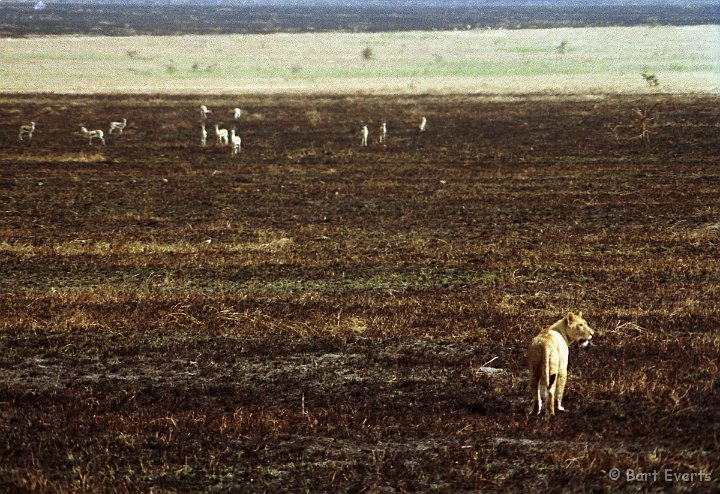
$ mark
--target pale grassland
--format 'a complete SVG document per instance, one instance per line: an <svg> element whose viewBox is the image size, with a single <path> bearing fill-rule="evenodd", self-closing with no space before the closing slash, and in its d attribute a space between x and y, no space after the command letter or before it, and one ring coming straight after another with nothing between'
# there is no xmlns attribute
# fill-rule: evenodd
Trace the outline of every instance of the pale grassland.
<svg viewBox="0 0 720 494"><path fill-rule="evenodd" d="M479 30L448 32L274 34L270 35L223 35L160 37L48 37L0 40L0 92L34 92L91 93L104 92L225 93L276 92L289 91L331 93L415 93L480 92L503 93L548 92L568 93L619 92L720 92L720 26L665 27L661 26L530 30ZM661 85L650 89L640 73L655 73ZM364 47L371 47L372 57L368 60L361 56ZM568 42L565 54L556 50L562 41Z"/></svg>

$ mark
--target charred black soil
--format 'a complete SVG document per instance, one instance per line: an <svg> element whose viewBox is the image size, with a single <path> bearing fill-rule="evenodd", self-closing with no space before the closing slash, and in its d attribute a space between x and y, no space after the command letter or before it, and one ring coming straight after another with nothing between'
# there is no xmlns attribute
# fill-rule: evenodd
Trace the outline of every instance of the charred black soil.
<svg viewBox="0 0 720 494"><path fill-rule="evenodd" d="M718 385L720 253L720 147L717 139L720 116L716 98L697 96L494 97L490 96L356 97L259 96L236 98L217 97L5 95L0 106L0 490L54 492L168 492L645 491L706 492L718 490L720 401ZM570 310L580 310L598 334L587 349L572 348L566 413L553 419L530 417L524 354L531 337ZM214 125L236 127L244 145L239 156L214 143ZM199 104L211 106L208 146L200 146ZM79 125L105 129L106 147L79 135ZM19 125L37 122L32 141L17 139ZM122 135L107 133L110 119L130 122ZM370 127L370 146L360 148L360 126ZM376 142L382 119L387 120L387 143ZM645 140L636 108L650 117ZM656 472L657 479L629 480L628 474ZM228 111L237 105L245 110L237 122ZM425 133L417 129L422 116L429 120Z"/></svg>

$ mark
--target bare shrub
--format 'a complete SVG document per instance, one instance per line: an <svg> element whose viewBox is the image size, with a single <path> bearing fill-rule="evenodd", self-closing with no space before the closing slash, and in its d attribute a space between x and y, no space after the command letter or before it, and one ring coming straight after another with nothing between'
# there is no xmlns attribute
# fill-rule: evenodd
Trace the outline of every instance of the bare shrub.
<svg viewBox="0 0 720 494"><path fill-rule="evenodd" d="M649 87L655 87L659 86L660 83L655 74L646 73L642 73L641 75L645 80Z"/></svg>
<svg viewBox="0 0 720 494"><path fill-rule="evenodd" d="M650 143L650 135L653 133L651 129L655 126L655 114L658 107L658 103L646 109L634 108L629 116L634 121L629 124L624 124L618 125L612 128L612 133L617 143L628 141L640 140L646 144ZM623 129L634 130L638 133L634 133L627 137L620 135L627 131Z"/></svg>

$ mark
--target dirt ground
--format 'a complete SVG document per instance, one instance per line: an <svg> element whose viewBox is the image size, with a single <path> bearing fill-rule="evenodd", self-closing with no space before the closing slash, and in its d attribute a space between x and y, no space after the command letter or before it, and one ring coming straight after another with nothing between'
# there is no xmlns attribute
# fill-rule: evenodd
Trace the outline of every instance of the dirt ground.
<svg viewBox="0 0 720 494"><path fill-rule="evenodd" d="M718 384L720 253L720 114L716 96L382 96L344 97L282 96L220 97L3 95L0 106L0 491L17 492L637 492L714 492L720 488L720 397ZM581 311L597 333L588 349L572 347L565 413L552 419L531 416L524 353L532 336L570 310ZM238 128L243 150L237 157L214 142L214 125ZM200 146L200 103L210 106L208 146ZM106 146L80 136L79 126L105 129ZM18 127L35 120L33 140L18 140ZM129 119L123 134L107 134L109 120ZM369 124L369 146L360 148L360 127ZM381 120L387 120L387 142L377 142ZM245 111L237 122L229 112L236 105ZM417 128L423 115L429 120L424 133Z"/></svg>

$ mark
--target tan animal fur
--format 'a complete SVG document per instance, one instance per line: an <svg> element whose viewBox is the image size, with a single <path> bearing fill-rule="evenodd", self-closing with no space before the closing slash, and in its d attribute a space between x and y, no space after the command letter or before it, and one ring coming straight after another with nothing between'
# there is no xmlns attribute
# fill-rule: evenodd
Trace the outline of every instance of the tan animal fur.
<svg viewBox="0 0 720 494"><path fill-rule="evenodd" d="M567 378L567 370L569 350L569 345L575 341L579 341L582 346L587 346L594 333L582 316L582 312L576 315L570 312L565 317L540 332L532 341L527 354L530 380L530 391L534 398L533 415L542 413L543 399L545 399L547 409L550 415L555 415L555 403L559 411L566 411L562 406L562 400Z"/></svg>

